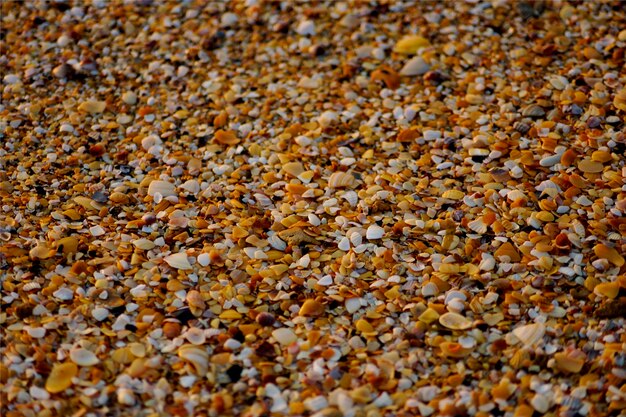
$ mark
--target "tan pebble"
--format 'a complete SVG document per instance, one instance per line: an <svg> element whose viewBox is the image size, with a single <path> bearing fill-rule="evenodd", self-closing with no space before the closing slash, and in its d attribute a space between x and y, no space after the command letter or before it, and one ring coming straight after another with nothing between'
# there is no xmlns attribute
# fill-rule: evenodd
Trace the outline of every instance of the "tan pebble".
<svg viewBox="0 0 626 417"><path fill-rule="evenodd" d="M299 316L321 316L324 312L324 305L313 299L307 299L302 305L299 311Z"/></svg>
<svg viewBox="0 0 626 417"><path fill-rule="evenodd" d="M64 391L72 385L72 378L76 376L78 372L78 368L77 365L71 362L67 362L60 364L55 364L46 381L45 387L48 392L53 393L59 393Z"/></svg>
<svg viewBox="0 0 626 417"><path fill-rule="evenodd" d="M599 162L593 161L590 159L583 159L578 163L578 167L582 172L587 173L597 173L602 172L603 168L603 164Z"/></svg>
<svg viewBox="0 0 626 417"><path fill-rule="evenodd" d="M472 322L465 317L457 313L449 312L445 313L439 317L439 323L443 326L450 329L457 330L462 330L470 328L472 326Z"/></svg>
<svg viewBox="0 0 626 417"><path fill-rule="evenodd" d="M102 101L93 100L89 100L82 103L78 106L79 111L83 111L92 114L101 113L105 110L106 106L106 102Z"/></svg>
<svg viewBox="0 0 626 417"><path fill-rule="evenodd" d="M191 364L198 375L203 376L207 373L208 369L209 361L209 356L206 349L190 344L186 344L181 346L178 350L178 356Z"/></svg>

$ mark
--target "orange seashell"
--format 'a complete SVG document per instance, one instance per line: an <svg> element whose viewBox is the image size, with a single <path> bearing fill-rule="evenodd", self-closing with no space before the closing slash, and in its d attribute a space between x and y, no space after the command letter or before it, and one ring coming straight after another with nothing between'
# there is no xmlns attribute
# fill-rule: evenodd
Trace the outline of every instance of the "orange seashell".
<svg viewBox="0 0 626 417"><path fill-rule="evenodd" d="M441 350L443 356L451 357L456 358L462 358L468 355L472 350L464 348L458 343L454 342L443 342L438 346Z"/></svg>
<svg viewBox="0 0 626 417"><path fill-rule="evenodd" d="M598 258L606 259L610 262L619 267L623 266L625 262L624 257L620 255L616 249L603 244L597 244L594 248L594 252Z"/></svg>
<svg viewBox="0 0 626 417"><path fill-rule="evenodd" d="M572 164L576 159L577 155L575 151L571 149L568 149L562 154L560 162L564 167L568 167L572 165Z"/></svg>
<svg viewBox="0 0 626 417"><path fill-rule="evenodd" d="M385 66L381 66L380 68L376 70L371 73L371 81L383 81L388 89L396 90L400 85L400 77L397 72L389 67Z"/></svg>
<svg viewBox="0 0 626 417"><path fill-rule="evenodd" d="M227 145L232 145L239 144L240 140L233 131L229 131L217 130L214 135L214 142Z"/></svg>
<svg viewBox="0 0 626 417"><path fill-rule="evenodd" d="M559 249L570 249L571 247L571 243L565 233L559 233L555 238L555 242L554 240L555 246Z"/></svg>
<svg viewBox="0 0 626 417"><path fill-rule="evenodd" d="M419 137L419 133L414 129L405 129L400 132L397 137L397 141L400 142L411 142Z"/></svg>

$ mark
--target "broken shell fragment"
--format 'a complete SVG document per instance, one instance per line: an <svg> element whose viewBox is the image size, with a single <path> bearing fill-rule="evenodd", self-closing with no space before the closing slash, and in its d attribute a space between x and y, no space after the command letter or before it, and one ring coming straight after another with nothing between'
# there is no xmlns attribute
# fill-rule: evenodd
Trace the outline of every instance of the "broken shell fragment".
<svg viewBox="0 0 626 417"><path fill-rule="evenodd" d="M329 187L334 188L341 188L352 187L355 182L354 176L348 173L342 172L334 172L330 177L328 181Z"/></svg>
<svg viewBox="0 0 626 417"><path fill-rule="evenodd" d="M193 368L198 375L203 376L208 372L209 360L209 356L207 352L204 348L190 344L186 344L181 346L178 350L178 356L192 365Z"/></svg>
<svg viewBox="0 0 626 417"><path fill-rule="evenodd" d="M526 347L532 346L540 340L542 339L545 333L545 325L541 323L533 323L527 325L521 326L516 328L512 331L513 335L517 337Z"/></svg>
<svg viewBox="0 0 626 417"><path fill-rule="evenodd" d="M443 326L449 329L456 330L464 330L469 328L472 326L472 322L468 319L460 314L452 312L447 312L449 313L445 313L439 317L439 323Z"/></svg>
<svg viewBox="0 0 626 417"><path fill-rule="evenodd" d="M188 260L187 254L184 251L179 253L170 255L164 258L165 262L173 268L185 270L192 269L192 267Z"/></svg>
<svg viewBox="0 0 626 417"><path fill-rule="evenodd" d="M72 385L72 378L76 376L78 372L78 368L77 365L71 362L55 364L46 381L45 387L48 392L53 393L59 393L64 391Z"/></svg>
<svg viewBox="0 0 626 417"><path fill-rule="evenodd" d="M95 365L100 362L96 355L92 352L86 349L82 348L78 348L70 350L70 359L76 364L80 366L84 366L86 367Z"/></svg>
<svg viewBox="0 0 626 417"><path fill-rule="evenodd" d="M425 38L421 36L417 35L408 35L399 40L395 45L393 49L394 52L402 54L415 54L419 49L424 47L429 46L429 41Z"/></svg>

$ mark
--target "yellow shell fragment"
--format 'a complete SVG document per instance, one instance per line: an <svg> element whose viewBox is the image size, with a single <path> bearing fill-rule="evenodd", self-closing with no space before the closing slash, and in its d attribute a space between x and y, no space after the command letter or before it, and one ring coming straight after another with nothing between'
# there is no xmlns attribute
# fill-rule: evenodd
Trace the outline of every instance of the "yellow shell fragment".
<svg viewBox="0 0 626 417"><path fill-rule="evenodd" d="M59 393L64 391L72 385L72 378L76 376L78 372L78 367L76 364L69 362L59 364L55 364L52 369L51 373L49 375L45 385L46 390L51 393Z"/></svg>
<svg viewBox="0 0 626 417"><path fill-rule="evenodd" d="M429 46L429 41L425 38L421 36L417 35L408 35L399 40L394 47L393 51L397 53L406 54L414 54L421 48Z"/></svg>
<svg viewBox="0 0 626 417"><path fill-rule="evenodd" d="M512 332L526 347L530 347L543 338L545 331L545 326L541 323L534 323L515 328Z"/></svg>
<svg viewBox="0 0 626 417"><path fill-rule="evenodd" d="M606 259L610 262L619 267L623 266L625 262L624 257L614 248L609 247L603 244L597 244L594 248L594 252L598 258Z"/></svg>
<svg viewBox="0 0 626 417"><path fill-rule="evenodd" d="M200 347L190 344L185 344L178 349L178 356L186 361L191 364L198 375L202 376L206 374L208 370L209 360L209 356L207 352L204 348Z"/></svg>
<svg viewBox="0 0 626 417"><path fill-rule="evenodd" d="M106 102L104 101L91 100L83 102L78 106L78 110L93 114L97 113L101 113L105 110L106 106Z"/></svg>
<svg viewBox="0 0 626 417"><path fill-rule="evenodd" d="M313 299L307 299L302 305L299 311L299 316L318 316L324 313L324 305Z"/></svg>
<svg viewBox="0 0 626 417"><path fill-rule="evenodd" d="M575 350L568 352L560 352L556 353L554 357L556 366L558 369L564 372L575 373L579 373L584 365L586 357L585 353L579 350Z"/></svg>
<svg viewBox="0 0 626 417"><path fill-rule="evenodd" d="M449 312L445 313L439 317L439 323L443 326L450 329L455 330L462 330L470 328L472 325L471 321L465 317L457 313Z"/></svg>

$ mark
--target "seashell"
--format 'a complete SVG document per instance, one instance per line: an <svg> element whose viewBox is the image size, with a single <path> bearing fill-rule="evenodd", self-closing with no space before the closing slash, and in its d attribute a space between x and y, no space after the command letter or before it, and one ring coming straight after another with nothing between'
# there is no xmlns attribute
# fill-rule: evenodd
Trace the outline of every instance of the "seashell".
<svg viewBox="0 0 626 417"><path fill-rule="evenodd" d="M319 316L323 314L325 309L324 305L317 301L312 299L308 299L301 306L298 314L301 316Z"/></svg>
<svg viewBox="0 0 626 417"><path fill-rule="evenodd" d="M379 239L383 237L385 232L383 228L377 225L373 224L368 227L368 228L366 232L366 238L372 240Z"/></svg>
<svg viewBox="0 0 626 417"><path fill-rule="evenodd" d="M525 117L541 117L545 115L545 112L543 108L536 104L532 104L527 106L522 110L522 115Z"/></svg>
<svg viewBox="0 0 626 417"><path fill-rule="evenodd" d="M355 207L358 202L358 194L354 191L350 190L343 193L341 197L345 199L352 207Z"/></svg>
<svg viewBox="0 0 626 417"><path fill-rule="evenodd" d="M196 309L204 311L206 307L205 302L200 292L196 290L190 290L187 294L186 296L186 300L189 306Z"/></svg>
<svg viewBox="0 0 626 417"><path fill-rule="evenodd" d="M625 262L624 257L620 255L616 249L603 244L597 244L594 248L594 252L598 258L606 259L610 262L614 264L615 266L619 267L623 266Z"/></svg>
<svg viewBox="0 0 626 417"><path fill-rule="evenodd" d="M355 179L353 175L345 172L334 172L330 177L328 181L328 186L331 188L337 188L352 187L355 183Z"/></svg>
<svg viewBox="0 0 626 417"><path fill-rule="evenodd" d="M163 334L167 339L172 339L180 335L181 329L181 325L179 321L174 319L166 319L163 324L162 331L163 329Z"/></svg>
<svg viewBox="0 0 626 417"><path fill-rule="evenodd" d="M594 294L611 299L615 299L617 297L620 288L618 282L607 282L601 283L596 285L593 290Z"/></svg>
<svg viewBox="0 0 626 417"><path fill-rule="evenodd" d="M569 84L568 79L561 75L553 75L549 80L550 84L556 89L561 91L565 89Z"/></svg>
<svg viewBox="0 0 626 417"><path fill-rule="evenodd" d="M516 328L512 331L513 335L517 337L526 347L530 347L542 339L545 333L545 325L541 323L534 323L522 326Z"/></svg>
<svg viewBox="0 0 626 417"><path fill-rule="evenodd" d="M234 131L224 131L220 129L214 133L214 142L221 144L228 145L232 145L239 144L240 140Z"/></svg>
<svg viewBox="0 0 626 417"><path fill-rule="evenodd" d="M290 162L283 165L283 170L289 174L294 177L297 177L305 171L305 170L303 166L300 162Z"/></svg>
<svg viewBox="0 0 626 417"><path fill-rule="evenodd" d="M430 45L429 41L425 38L421 36L417 35L409 35L405 36L396 43L393 49L393 52L404 54L414 54L421 48L426 47Z"/></svg>
<svg viewBox="0 0 626 417"><path fill-rule="evenodd" d="M603 171L603 165L602 163L585 158L578 163L578 167L582 172L587 173L599 173Z"/></svg>
<svg viewBox="0 0 626 417"><path fill-rule="evenodd" d="M92 114L101 113L105 110L106 106L106 101L89 100L84 102L83 102L78 106L78 110Z"/></svg>
<svg viewBox="0 0 626 417"><path fill-rule="evenodd" d="M174 184L166 181L155 180L150 183L148 189L148 195L153 196L157 193L164 197L173 196L177 196Z"/></svg>
<svg viewBox="0 0 626 417"><path fill-rule="evenodd" d="M92 310L92 316L95 320L100 321L102 321L106 319L109 315L109 310L105 308L101 307L97 307Z"/></svg>
<svg viewBox="0 0 626 417"><path fill-rule="evenodd" d="M208 266L210 263L210 256L206 253L200 253L202 254L198 255L197 260L198 264L204 267Z"/></svg>
<svg viewBox="0 0 626 417"><path fill-rule="evenodd" d="M63 254L64 255L68 255L77 252L79 242L77 238L73 236L69 236L60 239L54 243L57 250L61 249Z"/></svg>
<svg viewBox="0 0 626 417"><path fill-rule="evenodd" d="M117 389L117 401L121 404L128 406L132 406L135 405L136 401L134 394L130 389L123 387L121 387Z"/></svg>
<svg viewBox="0 0 626 417"><path fill-rule="evenodd" d="M332 125L334 123L338 121L338 117L337 115L334 111L328 110L322 113L318 118L318 122L322 128L328 127Z"/></svg>
<svg viewBox="0 0 626 417"><path fill-rule="evenodd" d="M622 111L626 112L626 88L622 88L621 90L617 92L615 96L613 101L613 105L618 109Z"/></svg>
<svg viewBox="0 0 626 417"><path fill-rule="evenodd" d="M510 357L509 364L515 369L519 369L523 366L524 366L526 362L530 357L530 355L527 349L520 349L515 352L511 358Z"/></svg>
<svg viewBox="0 0 626 417"><path fill-rule="evenodd" d="M156 246L155 243L145 238L139 238L141 239L137 239L132 242L135 247L139 249L146 250L150 250L154 248Z"/></svg>
<svg viewBox="0 0 626 417"><path fill-rule="evenodd" d="M579 373L582 369L585 363L586 358L586 354L580 350L576 349L568 352L559 352L554 355L555 362L556 368L563 372L574 373Z"/></svg>
<svg viewBox="0 0 626 417"><path fill-rule="evenodd" d="M192 194L197 194L200 190L200 186L197 180L190 179L181 185L180 188L181 188L187 191Z"/></svg>
<svg viewBox="0 0 626 417"><path fill-rule="evenodd" d="M429 324L433 322L439 318L440 317L436 310L433 310L435 309L428 307L418 318L418 320L427 324Z"/></svg>
<svg viewBox="0 0 626 417"><path fill-rule="evenodd" d="M78 368L77 365L71 362L67 362L60 364L55 364L46 381L45 387L48 392L53 393L59 393L64 391L72 385L72 378L76 376L78 372Z"/></svg>
<svg viewBox="0 0 626 417"><path fill-rule="evenodd" d="M272 332L272 337L280 344L284 346L290 345L298 340L296 334L291 329L284 327L276 329Z"/></svg>
<svg viewBox="0 0 626 417"><path fill-rule="evenodd" d="M49 248L45 242L39 242L38 245L33 248L29 251L29 256L33 259L47 259L53 256L57 252L53 249Z"/></svg>
<svg viewBox="0 0 626 417"><path fill-rule="evenodd" d="M42 288L41 287L41 285L37 282L27 282L22 288L23 291L27 292L33 290Z"/></svg>
<svg viewBox="0 0 626 417"><path fill-rule="evenodd" d="M465 196L463 192L462 191L453 189L454 190L446 190L442 195L443 198L454 200L461 200Z"/></svg>
<svg viewBox="0 0 626 417"><path fill-rule="evenodd" d="M276 320L273 314L266 312L261 312L255 317L256 322L262 326L266 326L267 327L272 326L275 322Z"/></svg>
<svg viewBox="0 0 626 417"><path fill-rule="evenodd" d="M463 348L463 346L456 342L442 342L439 346L443 355L447 357L462 358L468 355L472 350L468 348Z"/></svg>
<svg viewBox="0 0 626 417"><path fill-rule="evenodd" d="M400 85L400 77L393 69L386 66L382 66L376 70L371 73L370 77L372 81L377 81L379 80L384 82L386 87L393 90L397 89Z"/></svg>
<svg viewBox="0 0 626 417"><path fill-rule="evenodd" d="M86 349L82 348L77 348L71 350L69 355L72 362L80 366L89 367L98 364L100 361L94 353Z"/></svg>
<svg viewBox="0 0 626 417"><path fill-rule="evenodd" d="M449 312L445 313L439 317L439 323L443 326L450 329L455 330L464 330L469 328L473 325L471 321L465 317L457 313Z"/></svg>
<svg viewBox="0 0 626 417"><path fill-rule="evenodd" d="M482 218L478 218L478 219L472 221L468 223L468 227L473 231L479 234L483 234L487 232L487 226L484 222Z"/></svg>
<svg viewBox="0 0 626 417"><path fill-rule="evenodd" d="M521 258L519 253L513 244L509 242L506 242L501 245L497 249L494 254L495 257L501 260L501 258L507 258L509 262L520 262Z"/></svg>
<svg viewBox="0 0 626 417"><path fill-rule="evenodd" d="M209 360L209 355L205 349L191 344L186 344L181 346L178 350L178 356L192 365L197 375L204 376L208 372Z"/></svg>
<svg viewBox="0 0 626 417"><path fill-rule="evenodd" d="M396 139L399 142L412 142L416 139L420 137L420 135L418 131L414 129L408 129L402 130L398 135Z"/></svg>
<svg viewBox="0 0 626 417"><path fill-rule="evenodd" d="M170 255L164 258L165 262L166 262L172 267L176 269L181 269L185 270L192 269L192 267L189 262L186 252L181 252L179 253Z"/></svg>
<svg viewBox="0 0 626 417"><path fill-rule="evenodd" d="M287 248L287 244L277 235L276 234L269 236L267 239L267 241L271 247L279 251L283 251Z"/></svg>
<svg viewBox="0 0 626 417"><path fill-rule="evenodd" d="M422 75L429 71L431 67L421 56L416 56L407 62L400 71L400 75L405 76L409 76Z"/></svg>
<svg viewBox="0 0 626 417"><path fill-rule="evenodd" d="M350 248L350 241L347 237L343 237L338 244L338 248L343 251L348 251Z"/></svg>
<svg viewBox="0 0 626 417"><path fill-rule="evenodd" d="M200 345L204 344L206 340L206 336L204 331L203 330L196 327L192 327L185 332L184 336L191 344L196 345Z"/></svg>

